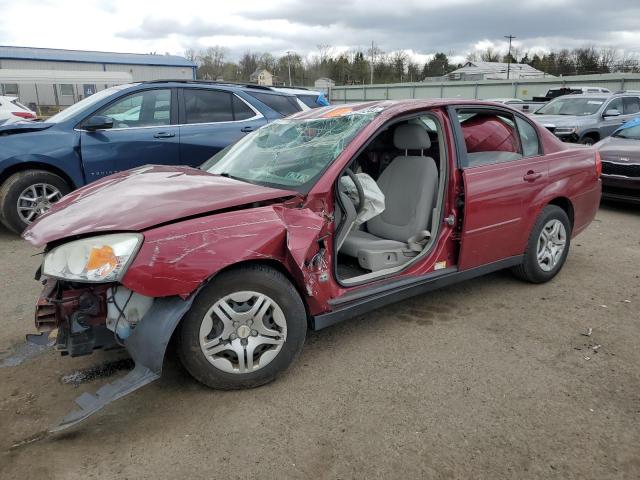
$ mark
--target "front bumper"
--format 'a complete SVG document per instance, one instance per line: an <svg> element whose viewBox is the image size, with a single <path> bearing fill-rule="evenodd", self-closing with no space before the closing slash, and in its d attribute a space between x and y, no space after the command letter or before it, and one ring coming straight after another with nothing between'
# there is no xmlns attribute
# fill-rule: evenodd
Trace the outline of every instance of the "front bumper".
<svg viewBox="0 0 640 480"><path fill-rule="evenodd" d="M195 295L186 300L179 297L155 298L141 320L137 321L129 336L124 340L117 340L114 331L108 328L108 305L115 300L111 289L116 284L76 284L48 279L36 305L35 324L39 332L58 330L57 348L64 354L74 356L90 354L94 350L124 346L135 362L135 368L124 377L101 387L94 396L85 392L75 400L80 408L70 412L60 424L49 430L53 432L60 431L78 423L110 403L159 378L167 346L176 327L193 302ZM126 305L118 311L126 312Z"/></svg>
<svg viewBox="0 0 640 480"><path fill-rule="evenodd" d="M607 199L640 204L640 177L636 178L616 175L607 175L603 174L601 178L603 187L602 194L602 198Z"/></svg>
<svg viewBox="0 0 640 480"><path fill-rule="evenodd" d="M108 284L86 285L68 285L53 279L48 279L36 305L35 320L35 325L38 332L47 332L57 329L56 349L63 355L69 355L73 357L91 354L96 349L106 349L119 347L112 332L106 328L107 306L107 291L112 285Z"/></svg>

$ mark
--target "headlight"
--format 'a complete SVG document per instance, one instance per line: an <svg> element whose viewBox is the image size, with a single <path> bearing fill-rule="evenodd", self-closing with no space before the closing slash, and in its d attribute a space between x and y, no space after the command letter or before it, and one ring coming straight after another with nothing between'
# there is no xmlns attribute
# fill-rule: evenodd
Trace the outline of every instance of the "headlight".
<svg viewBox="0 0 640 480"><path fill-rule="evenodd" d="M575 133L577 131L577 127L557 127L554 132L555 134L560 135L566 135Z"/></svg>
<svg viewBox="0 0 640 480"><path fill-rule="evenodd" d="M92 237L67 243L55 248L46 254L43 264L43 272L45 276L77 281L92 282L108 282L119 281L125 273L128 266L135 256L144 238L141 234L124 233L126 234L114 234Z"/></svg>

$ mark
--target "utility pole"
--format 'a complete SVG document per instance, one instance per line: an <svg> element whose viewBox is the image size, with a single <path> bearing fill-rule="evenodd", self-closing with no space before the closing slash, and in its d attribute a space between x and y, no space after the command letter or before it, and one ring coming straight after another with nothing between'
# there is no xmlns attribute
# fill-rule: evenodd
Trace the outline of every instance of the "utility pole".
<svg viewBox="0 0 640 480"><path fill-rule="evenodd" d="M503 37L509 40L508 59L507 78L508 79L510 79L510 72L511 56L511 52L512 40L518 37L516 37L512 35L508 35Z"/></svg>
<svg viewBox="0 0 640 480"><path fill-rule="evenodd" d="M373 84L374 64L374 43L372 40L371 47L371 55L370 74L370 84Z"/></svg>
<svg viewBox="0 0 640 480"><path fill-rule="evenodd" d="M287 51L288 65L288 70L289 84L290 88L292 86L291 67L291 61L290 57L291 51Z"/></svg>

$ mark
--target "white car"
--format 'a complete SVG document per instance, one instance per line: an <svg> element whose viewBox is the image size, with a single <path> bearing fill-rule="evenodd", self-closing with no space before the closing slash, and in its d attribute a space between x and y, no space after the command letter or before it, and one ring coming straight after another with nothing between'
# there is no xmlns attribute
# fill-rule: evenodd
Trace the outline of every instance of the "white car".
<svg viewBox="0 0 640 480"><path fill-rule="evenodd" d="M18 121L31 120L36 119L36 113L20 103L16 97L0 96L0 125L18 122Z"/></svg>

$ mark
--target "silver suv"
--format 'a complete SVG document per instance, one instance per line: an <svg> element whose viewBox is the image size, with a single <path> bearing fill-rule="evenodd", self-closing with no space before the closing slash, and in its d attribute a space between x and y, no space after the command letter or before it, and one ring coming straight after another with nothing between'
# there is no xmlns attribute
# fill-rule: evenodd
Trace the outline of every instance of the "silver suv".
<svg viewBox="0 0 640 480"><path fill-rule="evenodd" d="M640 113L640 92L631 92L627 91L610 94L588 94L568 95L556 98L536 111L531 116L563 141L591 145L613 133L619 126Z"/></svg>

